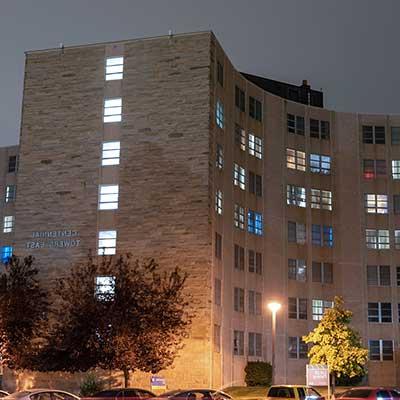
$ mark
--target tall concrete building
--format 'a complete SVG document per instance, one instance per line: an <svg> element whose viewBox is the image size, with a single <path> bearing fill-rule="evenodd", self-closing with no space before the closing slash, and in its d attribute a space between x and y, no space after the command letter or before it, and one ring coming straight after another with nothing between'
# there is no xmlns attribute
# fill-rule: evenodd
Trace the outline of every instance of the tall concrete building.
<svg viewBox="0 0 400 400"><path fill-rule="evenodd" d="M11 252L19 256L34 254L43 277L51 279L64 275L71 264L85 257L90 248L101 255L130 252L139 257L155 257L165 269L180 265L189 275L188 286L196 316L189 337L173 368L161 372L169 387L206 386L218 387L243 383L247 360L271 360L271 315L265 304L273 300L283 304L277 316L276 361L276 382L304 383L307 348L300 338L314 328L336 295L343 295L346 306L354 312L353 324L370 350L369 384L400 384L398 371L400 254L400 116L337 113L323 108L323 93L311 89L305 81L299 87L236 71L212 32L204 32L27 52L18 169L15 195L15 172L6 165L16 154L17 148L2 149L0 177L6 203L3 210L2 257L5 261ZM148 387L148 377L140 376L135 382Z"/></svg>

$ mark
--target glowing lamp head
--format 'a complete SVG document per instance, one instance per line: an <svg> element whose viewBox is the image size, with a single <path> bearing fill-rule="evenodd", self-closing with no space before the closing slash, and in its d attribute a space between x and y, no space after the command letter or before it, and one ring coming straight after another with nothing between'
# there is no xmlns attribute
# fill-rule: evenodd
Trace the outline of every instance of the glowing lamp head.
<svg viewBox="0 0 400 400"><path fill-rule="evenodd" d="M281 306L281 304L276 302L270 302L268 305L269 310L274 313L275 313L280 310Z"/></svg>

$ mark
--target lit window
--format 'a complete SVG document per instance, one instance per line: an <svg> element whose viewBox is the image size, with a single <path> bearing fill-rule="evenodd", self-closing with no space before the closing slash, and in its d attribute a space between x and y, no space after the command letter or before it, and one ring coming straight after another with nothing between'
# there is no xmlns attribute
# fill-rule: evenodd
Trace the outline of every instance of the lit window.
<svg viewBox="0 0 400 400"><path fill-rule="evenodd" d="M365 208L367 212L368 213L383 214L387 214L388 212L388 200L387 195L371 194L365 194Z"/></svg>
<svg viewBox="0 0 400 400"><path fill-rule="evenodd" d="M11 246L3 246L1 249L1 261L3 264L7 264L12 256L13 252L13 247Z"/></svg>
<svg viewBox="0 0 400 400"><path fill-rule="evenodd" d="M97 276L95 279L95 295L98 300L107 301L107 300L111 300L114 298L115 292L115 277L113 276Z"/></svg>
<svg viewBox="0 0 400 400"><path fill-rule="evenodd" d="M262 159L263 150L263 146L262 139L250 133L249 132L248 139L248 148L249 154L254 156L259 159Z"/></svg>
<svg viewBox="0 0 400 400"><path fill-rule="evenodd" d="M296 280L301 282L305 282L307 279L307 270L305 260L297 259L288 259L288 279L292 280Z"/></svg>
<svg viewBox="0 0 400 400"><path fill-rule="evenodd" d="M116 245L117 233L114 229L109 231L99 231L98 240L98 255L112 255L116 254Z"/></svg>
<svg viewBox="0 0 400 400"><path fill-rule="evenodd" d="M312 302L312 314L313 320L321 320L324 314L326 309L334 307L333 306L333 302L331 301L319 300L313 299Z"/></svg>
<svg viewBox="0 0 400 400"><path fill-rule="evenodd" d="M8 171L9 173L16 172L17 168L17 156L15 155L13 156L9 156L8 165Z"/></svg>
<svg viewBox="0 0 400 400"><path fill-rule="evenodd" d="M305 118L300 116L296 116L292 114L287 114L287 128L289 133L293 133L304 136L305 128L304 119Z"/></svg>
<svg viewBox="0 0 400 400"><path fill-rule="evenodd" d="M290 205L295 205L301 207L306 207L306 193L305 188L292 185L287 185L287 204Z"/></svg>
<svg viewBox="0 0 400 400"><path fill-rule="evenodd" d="M216 125L222 129L224 128L224 107L221 101L219 100L217 100L216 107Z"/></svg>
<svg viewBox="0 0 400 400"><path fill-rule="evenodd" d="M113 80L119 80L123 78L123 70L124 58L122 57L114 57L110 58L106 58L106 64L105 77L106 81Z"/></svg>
<svg viewBox="0 0 400 400"><path fill-rule="evenodd" d="M103 119L104 123L119 122L122 120L122 98L114 98L112 99L105 99L104 102L104 110Z"/></svg>
<svg viewBox="0 0 400 400"><path fill-rule="evenodd" d="M234 167L233 182L235 186L239 186L241 188L239 189L245 190L245 183L246 179L245 174L246 176L245 169L239 165L235 163L234 162Z"/></svg>
<svg viewBox="0 0 400 400"><path fill-rule="evenodd" d="M385 127L383 126L362 126L362 131L363 143L370 144L385 144Z"/></svg>
<svg viewBox="0 0 400 400"><path fill-rule="evenodd" d="M13 231L14 229L14 224L15 220L14 216L4 216L3 228L3 232L5 233L9 233Z"/></svg>
<svg viewBox="0 0 400 400"><path fill-rule="evenodd" d="M247 222L248 232L251 233L261 236L263 235L263 219L262 214L251 210L249 210L248 213L248 220Z"/></svg>
<svg viewBox="0 0 400 400"><path fill-rule="evenodd" d="M392 176L394 180L400 179L400 160L392 160Z"/></svg>
<svg viewBox="0 0 400 400"><path fill-rule="evenodd" d="M119 140L114 142L106 142L102 143L102 166L117 165L119 165L120 161L120 144Z"/></svg>
<svg viewBox="0 0 400 400"><path fill-rule="evenodd" d="M290 297L289 299L288 297L288 318L291 319L295 319L306 320L307 318L307 299L303 298L294 298Z"/></svg>
<svg viewBox="0 0 400 400"><path fill-rule="evenodd" d="M391 280L390 265L367 265L367 286L391 286Z"/></svg>
<svg viewBox="0 0 400 400"><path fill-rule="evenodd" d="M8 203L14 201L16 197L16 186L14 185L7 185L6 187L5 198L5 202Z"/></svg>
<svg viewBox="0 0 400 400"><path fill-rule="evenodd" d="M288 337L288 357L292 359L307 359L308 350L308 346L307 345L302 339L302 337Z"/></svg>
<svg viewBox="0 0 400 400"><path fill-rule="evenodd" d="M333 247L333 229L331 226L312 224L312 244L314 245L326 247Z"/></svg>
<svg viewBox="0 0 400 400"><path fill-rule="evenodd" d="M386 160L382 160L364 159L363 162L363 170L364 178L367 179L374 179L380 176L386 176L387 173L386 168Z"/></svg>
<svg viewBox="0 0 400 400"><path fill-rule="evenodd" d="M223 162L224 164L223 155L223 149L222 145L218 144L217 143L216 152L216 167L221 170L223 169Z"/></svg>
<svg viewBox="0 0 400 400"><path fill-rule="evenodd" d="M392 321L392 307L391 303L372 302L368 302L368 322L385 323L391 323Z"/></svg>
<svg viewBox="0 0 400 400"><path fill-rule="evenodd" d="M380 339L378 340L369 340L369 356L370 360L381 361L389 361L393 360L393 352L394 354L393 345L393 340L384 340Z"/></svg>
<svg viewBox="0 0 400 400"><path fill-rule="evenodd" d="M243 151L247 150L246 149L246 136L245 131L242 127L237 124L235 124L235 144Z"/></svg>
<svg viewBox="0 0 400 400"><path fill-rule="evenodd" d="M331 158L332 157L323 155L317 154L310 154L310 171L313 173L325 174L326 175L330 174L331 170Z"/></svg>
<svg viewBox="0 0 400 400"><path fill-rule="evenodd" d="M100 185L99 192L99 209L102 210L109 210L118 209L118 204L119 186L117 185Z"/></svg>
<svg viewBox="0 0 400 400"><path fill-rule="evenodd" d="M222 215L223 209L223 194L221 190L217 190L216 192L215 201L215 209L217 213L217 214Z"/></svg>
<svg viewBox="0 0 400 400"><path fill-rule="evenodd" d="M332 194L330 191L315 189L311 189L311 208L321 209L326 210L332 210Z"/></svg>
<svg viewBox="0 0 400 400"><path fill-rule="evenodd" d="M301 171L305 171L306 167L305 152L300 151L288 148L287 147L286 152L287 168L292 169L300 170Z"/></svg>
<svg viewBox="0 0 400 400"><path fill-rule="evenodd" d="M303 224L291 221L288 221L288 242L300 244L305 244L306 242L306 228L305 224Z"/></svg>
<svg viewBox="0 0 400 400"><path fill-rule="evenodd" d="M389 230L366 229L366 244L367 248L372 249L390 249L389 232Z"/></svg>
<svg viewBox="0 0 400 400"><path fill-rule="evenodd" d="M400 230L396 229L394 231L394 241L395 249L398 250L400 249Z"/></svg>
<svg viewBox="0 0 400 400"><path fill-rule="evenodd" d="M249 332L248 335L248 355L251 356L261 357L262 355L262 334L260 333Z"/></svg>
<svg viewBox="0 0 400 400"><path fill-rule="evenodd" d="M234 207L234 226L242 230L244 230L245 222L245 215L244 208L241 206L237 204L235 204Z"/></svg>

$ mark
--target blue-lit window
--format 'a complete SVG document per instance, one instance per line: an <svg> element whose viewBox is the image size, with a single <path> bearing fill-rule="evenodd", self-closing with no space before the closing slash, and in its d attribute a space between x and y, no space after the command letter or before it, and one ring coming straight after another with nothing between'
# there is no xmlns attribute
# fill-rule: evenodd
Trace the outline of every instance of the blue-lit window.
<svg viewBox="0 0 400 400"><path fill-rule="evenodd" d="M253 233L257 235L263 235L263 225L262 214L249 210L248 213L248 232Z"/></svg>
<svg viewBox="0 0 400 400"><path fill-rule="evenodd" d="M333 247L333 228L330 226L325 226L324 224L323 229L323 246L326 247Z"/></svg>
<svg viewBox="0 0 400 400"><path fill-rule="evenodd" d="M216 107L216 125L222 129L224 128L224 107L221 101L219 100L217 100Z"/></svg>
<svg viewBox="0 0 400 400"><path fill-rule="evenodd" d="M314 245L328 247L333 247L333 228L330 226L324 226L313 224L312 225L312 244Z"/></svg>
<svg viewBox="0 0 400 400"><path fill-rule="evenodd" d="M10 258L11 258L13 251L13 250L12 246L3 246L1 250L1 262L4 264L8 263Z"/></svg>

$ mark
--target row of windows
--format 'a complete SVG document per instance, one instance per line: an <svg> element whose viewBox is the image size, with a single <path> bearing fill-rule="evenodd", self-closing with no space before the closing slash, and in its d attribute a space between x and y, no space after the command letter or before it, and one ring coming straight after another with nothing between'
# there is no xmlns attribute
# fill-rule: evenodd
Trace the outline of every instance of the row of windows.
<svg viewBox="0 0 400 400"><path fill-rule="evenodd" d="M247 213L247 231L256 235L261 236L263 235L263 218L262 214L249 209ZM240 230L244 230L246 225L245 216L245 208L240 205L236 204L234 206L234 226Z"/></svg>
<svg viewBox="0 0 400 400"><path fill-rule="evenodd" d="M332 192L327 190L315 189L310 189L311 201L311 208L327 210L332 211ZM287 187L287 204L305 208L307 204L306 197L306 188L288 184Z"/></svg>
<svg viewBox="0 0 400 400"><path fill-rule="evenodd" d="M320 262L312 262L312 272L311 274L312 282L316 283L331 284L333 283L333 267L332 263ZM307 268L305 260L301 259L288 259L288 279L303 282L307 282Z"/></svg>
<svg viewBox="0 0 400 400"><path fill-rule="evenodd" d="M328 247L333 247L333 230L332 226L324 225L312 224L311 234L312 244L317 246ZM300 244L305 244L307 240L306 229L306 225L302 223L298 223L293 221L288 221L288 242Z"/></svg>
<svg viewBox="0 0 400 400"><path fill-rule="evenodd" d="M367 284L370 286L391 286L392 282L391 275L391 269L390 265L367 265ZM400 287L400 266L396 266L396 285Z"/></svg>
<svg viewBox="0 0 400 400"><path fill-rule="evenodd" d="M310 119L310 137L314 138L323 139L330 139L330 125L328 121L319 120L315 119ZM287 114L287 129L289 133L297 134L304 136L305 134L305 120L303 116L299 116L291 114Z"/></svg>
<svg viewBox="0 0 400 400"><path fill-rule="evenodd" d="M262 315L262 293L251 290L248 290L248 313L252 315ZM245 309L245 289L236 287L234 289L234 311L244 313Z"/></svg>
<svg viewBox="0 0 400 400"><path fill-rule="evenodd" d="M262 357L262 333L248 332L248 356L253 356ZM233 341L233 354L237 356L244 356L244 332L242 331L234 330Z"/></svg>
<svg viewBox="0 0 400 400"><path fill-rule="evenodd" d="M263 140L259 137L250 132L247 136L247 141L246 138L246 133L244 129L239 125L235 123L235 143L242 151L246 151L246 143L247 145L249 154L259 159L263 159Z"/></svg>
<svg viewBox="0 0 400 400"><path fill-rule="evenodd" d="M261 275L262 273L262 254L249 249L247 258L248 264L248 272L254 272ZM234 268L240 271L244 271L245 267L245 249L237 244L234 244Z"/></svg>
<svg viewBox="0 0 400 400"><path fill-rule="evenodd" d="M331 157L329 156L317 154L309 154L309 168L312 173L316 173L320 174L329 175L331 172ZM287 168L301 171L306 172L306 154L305 152L289 148L286 148L286 162Z"/></svg>
<svg viewBox="0 0 400 400"><path fill-rule="evenodd" d="M294 319L307 320L308 316L308 299L304 298L298 298L288 297L288 319ZM323 314L327 308L333 308L333 302L324 300L316 299L312 299L312 319L317 321L322 319Z"/></svg>
<svg viewBox="0 0 400 400"><path fill-rule="evenodd" d="M390 249L390 239L389 230L385 229L366 229L366 248L372 249L385 250ZM400 230L394 230L394 248L398 250L400 247Z"/></svg>

